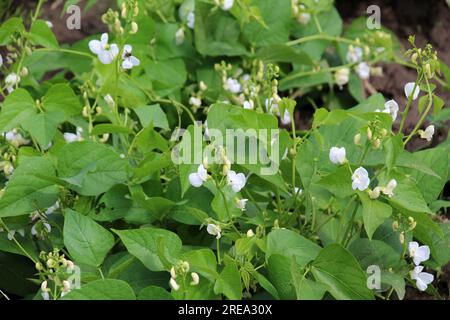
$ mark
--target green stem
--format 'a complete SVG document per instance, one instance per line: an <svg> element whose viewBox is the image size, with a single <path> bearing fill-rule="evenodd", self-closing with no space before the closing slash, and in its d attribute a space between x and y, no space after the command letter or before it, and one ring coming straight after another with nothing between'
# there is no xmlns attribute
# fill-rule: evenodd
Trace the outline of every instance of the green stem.
<svg viewBox="0 0 450 320"><path fill-rule="evenodd" d="M402 118L401 123L399 129L400 134L403 131L404 125L406 121L407 115L408 117L410 107L412 103L412 98L417 86L418 86L418 82L419 84L422 78L422 75L421 75L417 77L413 90L411 94L408 98L408 100L404 110L402 113Z"/></svg>
<svg viewBox="0 0 450 320"><path fill-rule="evenodd" d="M92 55L87 53L73 50L69 49L57 48L38 48L33 50L36 52L58 52L67 53L71 54L78 55L90 58L94 58Z"/></svg>
<svg viewBox="0 0 450 320"><path fill-rule="evenodd" d="M317 34L313 35L304 37L291 41L287 42L286 45L291 46L292 46L303 43L316 40L324 40L340 42L355 45L359 45L361 44L353 40L335 36L331 36L324 34Z"/></svg>
<svg viewBox="0 0 450 320"><path fill-rule="evenodd" d="M32 260L35 265L37 262L23 247L17 240L14 235L12 238L15 243L20 250L31 260ZM6 231L8 233L10 232L9 228L7 226L4 221L0 218L0 223Z"/></svg>
<svg viewBox="0 0 450 320"><path fill-rule="evenodd" d="M404 143L405 146L409 141L416 133L421 126L426 117L430 110L432 106L433 102L432 92L430 87L428 79L425 76L426 85L427 83L428 97L428 104L426 109L423 113L421 117L417 123L413 130L408 136Z"/></svg>
<svg viewBox="0 0 450 320"><path fill-rule="evenodd" d="M221 265L220 248L220 239L216 239L217 257L218 265Z"/></svg>

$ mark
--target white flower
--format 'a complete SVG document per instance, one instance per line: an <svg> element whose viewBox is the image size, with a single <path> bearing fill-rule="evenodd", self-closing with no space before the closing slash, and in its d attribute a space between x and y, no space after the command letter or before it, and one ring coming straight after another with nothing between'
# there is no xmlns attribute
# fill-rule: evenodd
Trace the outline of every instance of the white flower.
<svg viewBox="0 0 450 320"><path fill-rule="evenodd" d="M249 199L239 199L237 200L236 201L236 207L242 211L245 211L246 209L246 204L248 200Z"/></svg>
<svg viewBox="0 0 450 320"><path fill-rule="evenodd" d="M392 116L393 121L395 121L396 120L399 109L399 107L396 101L394 100L390 100L386 102L384 106L385 108L383 112L388 113Z"/></svg>
<svg viewBox="0 0 450 320"><path fill-rule="evenodd" d="M3 64L3 58L1 54L0 55L0 68Z"/></svg>
<svg viewBox="0 0 450 320"><path fill-rule="evenodd" d="M189 104L193 106L198 108L199 107L201 106L202 102L203 101L199 98L192 96L191 96L189 100Z"/></svg>
<svg viewBox="0 0 450 320"><path fill-rule="evenodd" d="M241 85L238 81L238 80L232 78L228 78L223 86L225 90L229 91L232 93L236 94L241 92Z"/></svg>
<svg viewBox="0 0 450 320"><path fill-rule="evenodd" d="M15 73L10 73L5 79L5 86L9 94L10 93L13 91L14 91L15 87L20 81L20 76L19 76Z"/></svg>
<svg viewBox="0 0 450 320"><path fill-rule="evenodd" d="M50 21L45 21L46 25L50 28L53 28L53 23Z"/></svg>
<svg viewBox="0 0 450 320"><path fill-rule="evenodd" d="M358 75L362 80L366 80L369 79L370 75L370 69L369 65L365 62L361 62L356 66L355 70Z"/></svg>
<svg viewBox="0 0 450 320"><path fill-rule="evenodd" d="M279 110L278 103L276 103L280 100L272 98L271 98L269 99L265 99L265 105L266 109L269 109L269 112L272 113L279 114Z"/></svg>
<svg viewBox="0 0 450 320"><path fill-rule="evenodd" d="M183 29L182 27L178 29L175 34L175 43L177 46L182 45L185 39L184 27Z"/></svg>
<svg viewBox="0 0 450 320"><path fill-rule="evenodd" d="M110 64L118 54L119 50L117 44L113 44L109 45L108 42L108 34L104 32L101 36L101 40L91 40L88 45L91 51L92 52L97 55L101 63L106 64Z"/></svg>
<svg viewBox="0 0 450 320"><path fill-rule="evenodd" d="M410 275L413 280L416 280L416 284L417 288L421 291L425 291L430 283L432 283L435 277L431 274L426 272L422 272L422 271L424 267L422 266L416 266L412 272L411 271Z"/></svg>
<svg viewBox="0 0 450 320"><path fill-rule="evenodd" d="M245 100L243 103L243 108L246 109L252 109L254 108L254 104L253 100L249 99L251 100Z"/></svg>
<svg viewBox="0 0 450 320"><path fill-rule="evenodd" d="M249 229L246 234L248 238L253 237L255 234L252 229Z"/></svg>
<svg viewBox="0 0 450 320"><path fill-rule="evenodd" d="M203 165L204 164L200 164L196 172L189 174L189 181L192 186L196 187L200 187L207 179L207 171Z"/></svg>
<svg viewBox="0 0 450 320"><path fill-rule="evenodd" d="M358 47L349 46L348 52L347 53L346 58L349 63L356 63L362 60L363 55L363 51L362 48Z"/></svg>
<svg viewBox="0 0 450 320"><path fill-rule="evenodd" d="M170 287L175 291L177 291L181 288L180 287L177 282L176 282L174 278L171 278L169 282Z"/></svg>
<svg viewBox="0 0 450 320"><path fill-rule="evenodd" d="M16 147L20 147L19 146L28 144L30 141L26 139L23 138L21 134L16 130L18 129L13 129L13 130L6 132L5 137L6 140Z"/></svg>
<svg viewBox="0 0 450 320"><path fill-rule="evenodd" d="M358 189L361 191L363 191L369 187L370 181L367 170L363 167L359 167L359 168L355 170L352 176L352 186L353 190Z"/></svg>
<svg viewBox="0 0 450 320"><path fill-rule="evenodd" d="M303 12L304 13L300 13L297 17L297 21L302 24L304 25L308 24L308 23L311 19L311 15L309 13Z"/></svg>
<svg viewBox="0 0 450 320"><path fill-rule="evenodd" d="M41 283L41 293L44 300L49 300L50 297L49 296L50 289L47 286L47 282L46 280Z"/></svg>
<svg viewBox="0 0 450 320"><path fill-rule="evenodd" d="M382 188L381 189L382 192L390 198L394 195L393 191L396 187L397 185L397 181L394 179L393 179L389 181L386 187Z"/></svg>
<svg viewBox="0 0 450 320"><path fill-rule="evenodd" d="M115 106L115 102L111 95L110 94L106 94L108 95L104 96L104 99L109 106L113 108Z"/></svg>
<svg viewBox="0 0 450 320"><path fill-rule="evenodd" d="M63 135L65 140L67 143L71 143L77 141L82 141L83 139L81 135L81 134L83 131L84 130L80 127L77 127L76 130L76 134L72 133L65 132Z"/></svg>
<svg viewBox="0 0 450 320"><path fill-rule="evenodd" d="M216 239L220 239L221 237L221 227L217 225L213 224L208 224L207 227L207 232L212 235L217 237L216 238Z"/></svg>
<svg viewBox="0 0 450 320"><path fill-rule="evenodd" d="M285 125L287 125L291 123L291 119L289 111L286 108L283 116L281 119L280 118L282 124Z"/></svg>
<svg viewBox="0 0 450 320"><path fill-rule="evenodd" d="M61 297L63 297L68 293L71 291L71 283L69 281L65 280L63 280L63 288L61 293Z"/></svg>
<svg viewBox="0 0 450 320"><path fill-rule="evenodd" d="M13 240L14 237L16 233L17 233L23 237L25 236L25 232L24 229L19 229L15 230L10 230L7 235L8 240Z"/></svg>
<svg viewBox="0 0 450 320"><path fill-rule="evenodd" d="M346 84L348 83L349 79L350 70L347 68L341 68L336 71L334 76L336 84L341 88Z"/></svg>
<svg viewBox="0 0 450 320"><path fill-rule="evenodd" d="M427 141L431 141L433 137L435 130L435 129L434 125L430 125L424 130L419 130L418 132L420 136L422 139L426 139Z"/></svg>
<svg viewBox="0 0 450 320"><path fill-rule="evenodd" d="M346 150L344 147L338 148L340 147L332 147L330 150L329 154L329 158L332 163L335 164L344 164L346 160Z"/></svg>
<svg viewBox="0 0 450 320"><path fill-rule="evenodd" d="M233 191L237 193L238 192L245 186L246 182L246 178L244 174L242 173L240 173L236 174L236 172L232 170L229 170L227 174L227 180L229 185L231 185Z"/></svg>
<svg viewBox="0 0 450 320"><path fill-rule="evenodd" d="M42 223L43 229L42 230L43 232L45 228L47 234L51 232L51 225L49 223L45 222ZM38 235L38 232L36 228L39 223L40 222L38 222L34 224L31 229L31 234L34 236Z"/></svg>
<svg viewBox="0 0 450 320"><path fill-rule="evenodd" d="M186 18L187 20L187 25L190 29L194 29L195 21L195 16L194 12L190 11L192 12L189 12Z"/></svg>
<svg viewBox="0 0 450 320"><path fill-rule="evenodd" d="M295 195L301 196L303 194L303 190L301 188L297 187L294 188Z"/></svg>
<svg viewBox="0 0 450 320"><path fill-rule="evenodd" d="M199 279L200 281L198 273L194 272L191 273L192 282L190 284L194 286L199 284Z"/></svg>
<svg viewBox="0 0 450 320"><path fill-rule="evenodd" d="M137 57L131 55L132 50L132 46L127 44L126 44L123 51L122 56L123 61L122 62L122 68L125 69L130 69L135 66L139 66L140 64L140 60L136 58Z"/></svg>
<svg viewBox="0 0 450 320"><path fill-rule="evenodd" d="M415 83L414 82L410 82L405 85L404 90L406 98L409 99L409 98L412 93L412 100L416 100L417 99L420 92L420 89L418 85L416 86L415 91L414 89L415 85ZM413 94L413 89L414 91L414 93Z"/></svg>
<svg viewBox="0 0 450 320"><path fill-rule="evenodd" d="M413 261L416 266L420 264L420 263L428 260L430 256L430 251L429 247L425 245L421 246L420 247L418 243L414 241L409 243L408 248L410 257L412 257Z"/></svg>
<svg viewBox="0 0 450 320"><path fill-rule="evenodd" d="M67 260L67 269L65 269L69 272L73 271L75 269L75 265L71 260Z"/></svg>
<svg viewBox="0 0 450 320"><path fill-rule="evenodd" d="M222 10L226 11L230 10L233 6L234 2L234 0L223 0L223 1L221 6Z"/></svg>

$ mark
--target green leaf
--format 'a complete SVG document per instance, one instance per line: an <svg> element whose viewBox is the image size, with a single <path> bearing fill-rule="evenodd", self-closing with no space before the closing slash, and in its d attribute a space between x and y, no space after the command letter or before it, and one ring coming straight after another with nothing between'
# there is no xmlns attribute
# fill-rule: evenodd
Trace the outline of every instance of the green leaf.
<svg viewBox="0 0 450 320"><path fill-rule="evenodd" d="M0 28L0 45L3 46L9 43L11 39L10 39L13 34L17 32L23 32L25 29L22 20L22 18L16 17L12 17L3 23Z"/></svg>
<svg viewBox="0 0 450 320"><path fill-rule="evenodd" d="M164 112L161 108L159 104L155 104L151 105L141 106L133 109L138 116L142 126L147 127L151 123L153 123L153 126L167 130L169 130L169 126L166 114Z"/></svg>
<svg viewBox="0 0 450 320"><path fill-rule="evenodd" d="M433 114L436 115L441 111L445 103L443 99L442 99L438 96L437 95L433 95Z"/></svg>
<svg viewBox="0 0 450 320"><path fill-rule="evenodd" d="M219 276L216 270L217 263L216 261L216 257L212 250L204 248L206 249L192 250L187 252L183 254L183 260L188 262L192 271L196 272L205 277L211 281L215 281Z"/></svg>
<svg viewBox="0 0 450 320"><path fill-rule="evenodd" d="M214 293L221 294L225 295L228 299L233 300L240 300L242 297L242 287L241 278L238 270L235 264L232 263L225 266L216 282L214 286Z"/></svg>
<svg viewBox="0 0 450 320"><path fill-rule="evenodd" d="M175 90L180 89L184 84L187 78L187 73L185 64L183 60L179 58L161 61L149 61L145 66L145 70L146 74L152 82L153 88L160 96L165 96L171 93Z"/></svg>
<svg viewBox="0 0 450 320"><path fill-rule="evenodd" d="M270 1L260 0L255 0L251 2L258 7L264 21L265 26L257 21L253 20L245 25L243 29L245 36L251 44L258 47L284 43L289 40L289 32L291 21L287 18L291 16L291 2L288 0Z"/></svg>
<svg viewBox="0 0 450 320"><path fill-rule="evenodd" d="M287 257L279 254L273 254L268 258L267 265L268 276L270 281L275 287L279 295L279 298L283 300L291 299L295 299L296 295L294 283L292 276L291 269L292 258Z"/></svg>
<svg viewBox="0 0 450 320"><path fill-rule="evenodd" d="M80 102L78 98L75 94L71 87L67 84L63 83L59 83L54 85L47 91L45 95L42 99L42 103L45 110L50 111L59 112L63 112L68 117L80 114L82 109Z"/></svg>
<svg viewBox="0 0 450 320"><path fill-rule="evenodd" d="M53 111L55 112L41 113L28 117L22 123L23 129L29 132L31 136L35 139L43 149L47 149L50 144L55 136L57 130L57 126L64 121L64 113L57 111Z"/></svg>
<svg viewBox="0 0 450 320"><path fill-rule="evenodd" d="M113 230L121 239L128 251L135 256L149 269L153 271L158 271L169 270L171 266L170 263L175 264L177 258L179 254L182 244L180 239L176 234L164 229L150 228L141 228L143 229L123 230Z"/></svg>
<svg viewBox="0 0 450 320"><path fill-rule="evenodd" d="M30 30L29 37L32 44L36 45L40 45L44 47L51 48L58 48L58 43L55 36L50 28L44 20L36 20L32 25Z"/></svg>
<svg viewBox="0 0 450 320"><path fill-rule="evenodd" d="M71 188L83 195L98 195L108 190L116 184L124 182L127 178L127 163L125 159L121 159L117 153L112 149L100 143L85 141L68 143L58 151L58 173L60 177L71 184Z"/></svg>
<svg viewBox="0 0 450 320"><path fill-rule="evenodd" d="M334 298L341 300L370 300L374 299L373 294L367 287L366 282L366 276L354 256L347 250L338 244L332 244L321 250L314 262L311 269L314 276L317 281L327 286L327 289Z"/></svg>
<svg viewBox="0 0 450 320"><path fill-rule="evenodd" d="M195 30L194 35L196 48L200 54L211 56L236 56L245 55L247 52L245 47L239 42L240 34L240 30L239 23L228 14L222 10L211 11L212 7L211 5L201 1L196 1L195 8Z"/></svg>
<svg viewBox="0 0 450 320"><path fill-rule="evenodd" d="M79 289L75 289L63 297L63 300L135 300L136 297L132 289L125 281L113 279L104 279L90 282L84 285Z"/></svg>
<svg viewBox="0 0 450 320"><path fill-rule="evenodd" d="M363 208L362 215L363 215L364 227L369 238L372 239L372 235L381 224L383 224L386 219L392 215L392 208L387 204L375 199L370 199L366 193L362 192L358 192L359 197L362 203Z"/></svg>
<svg viewBox="0 0 450 320"><path fill-rule="evenodd" d="M359 262L363 269L367 268L374 265L380 268L381 274L381 290L385 291L392 286L396 291L399 299L403 299L405 292L405 282L403 277L407 274L407 266L405 260L399 258L400 254L393 248L384 242L377 240L372 240L360 238L355 240L350 244L349 249Z"/></svg>
<svg viewBox="0 0 450 320"><path fill-rule="evenodd" d="M5 132L17 127L23 123L26 120L36 113L34 100L26 90L20 88L15 90L10 94L6 98L2 105L0 116L0 132Z"/></svg>
<svg viewBox="0 0 450 320"><path fill-rule="evenodd" d="M315 259L320 250L319 246L313 242L305 238L299 234L293 231L285 229L278 229L270 232L267 239L266 260L270 258L271 255L278 254L290 258L295 257L298 264L303 267L312 260Z"/></svg>
<svg viewBox="0 0 450 320"><path fill-rule="evenodd" d="M67 209L64 215L65 219L64 224L64 243L72 258L77 262L91 266L98 267L102 264L105 257L114 245L114 238L112 234L89 217L83 215L73 210Z"/></svg>
<svg viewBox="0 0 450 320"><path fill-rule="evenodd" d="M0 217L8 217L29 214L37 209L47 208L54 204L58 198L58 188L52 179L55 178L55 171L52 165L46 158L36 157L24 157L10 179L6 187L5 192L0 202Z"/></svg>
<svg viewBox="0 0 450 320"><path fill-rule="evenodd" d="M313 62L309 56L305 52L301 51L296 51L291 47L284 44L280 44L276 45L271 45L263 47L258 50L256 54L257 58L262 59L265 63L284 62L289 62L299 64L309 65L313 65Z"/></svg>
<svg viewBox="0 0 450 320"><path fill-rule="evenodd" d="M140 291L137 298L139 300L173 300L173 298L171 294L166 290L160 287L156 286L148 286Z"/></svg>
<svg viewBox="0 0 450 320"><path fill-rule="evenodd" d="M108 123L101 123L103 124L99 124L95 125L91 133L93 135L98 135L96 136L102 135L108 133L117 133L128 134L132 134L133 132L132 130L126 127L118 125L116 125Z"/></svg>

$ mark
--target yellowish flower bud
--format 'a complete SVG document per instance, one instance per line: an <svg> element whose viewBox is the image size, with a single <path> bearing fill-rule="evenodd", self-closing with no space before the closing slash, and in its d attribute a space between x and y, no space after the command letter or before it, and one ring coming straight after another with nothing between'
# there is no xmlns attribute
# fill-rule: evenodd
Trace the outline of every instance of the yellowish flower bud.
<svg viewBox="0 0 450 320"><path fill-rule="evenodd" d="M361 135L362 134L358 133L354 136L354 144L359 146L360 144L361 146Z"/></svg>

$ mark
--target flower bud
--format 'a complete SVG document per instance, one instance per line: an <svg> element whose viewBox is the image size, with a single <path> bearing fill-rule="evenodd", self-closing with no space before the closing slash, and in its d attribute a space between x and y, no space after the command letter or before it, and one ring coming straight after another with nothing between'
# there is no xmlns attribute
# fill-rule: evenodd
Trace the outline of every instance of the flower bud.
<svg viewBox="0 0 450 320"><path fill-rule="evenodd" d="M367 129L367 136L368 140L371 140L372 138L372 131L369 126Z"/></svg>
<svg viewBox="0 0 450 320"><path fill-rule="evenodd" d="M397 231L399 227L399 225L398 221L395 220L392 224L392 227L393 231Z"/></svg>
<svg viewBox="0 0 450 320"><path fill-rule="evenodd" d="M354 144L359 146L360 144L361 146L361 135L362 134L358 133L354 136Z"/></svg>
<svg viewBox="0 0 450 320"><path fill-rule="evenodd" d="M417 60L418 56L417 53L414 53L411 57L411 61L413 64L417 64Z"/></svg>
<svg viewBox="0 0 450 320"><path fill-rule="evenodd" d="M191 274L192 282L190 284L194 286L199 284L199 276L196 272L192 272Z"/></svg>
<svg viewBox="0 0 450 320"><path fill-rule="evenodd" d="M126 18L127 14L127 11L126 4L124 1L122 4L121 10L121 14L122 18Z"/></svg>
<svg viewBox="0 0 450 320"><path fill-rule="evenodd" d="M29 73L27 68L25 67L23 67L20 72L19 75L22 77L26 77L28 74Z"/></svg>
<svg viewBox="0 0 450 320"><path fill-rule="evenodd" d="M206 91L208 87L207 86L203 81L200 81L199 86L201 91Z"/></svg>
<svg viewBox="0 0 450 320"><path fill-rule="evenodd" d="M137 23L133 21L131 24L131 29L130 34L134 34L138 32L138 27Z"/></svg>
<svg viewBox="0 0 450 320"><path fill-rule="evenodd" d="M183 261L182 266L182 268L185 274L186 273L189 271L190 267L189 263L187 261Z"/></svg>
<svg viewBox="0 0 450 320"><path fill-rule="evenodd" d="M369 197L372 199L377 199L380 195L380 188L378 187L374 188L373 190L369 190Z"/></svg>
<svg viewBox="0 0 450 320"><path fill-rule="evenodd" d="M402 245L405 241L405 237L404 232L401 232L399 235L399 240Z"/></svg>
<svg viewBox="0 0 450 320"><path fill-rule="evenodd" d="M375 149L379 149L381 145L381 141L378 137L373 143L374 150Z"/></svg>
<svg viewBox="0 0 450 320"><path fill-rule="evenodd" d="M84 106L82 112L83 117L88 118L89 116L89 110L88 106Z"/></svg>
<svg viewBox="0 0 450 320"><path fill-rule="evenodd" d="M172 266L171 270L170 268L170 273L172 278L175 279L177 278L176 272L174 267Z"/></svg>
<svg viewBox="0 0 450 320"><path fill-rule="evenodd" d="M254 236L255 234L252 229L249 229L246 234L249 238Z"/></svg>
<svg viewBox="0 0 450 320"><path fill-rule="evenodd" d="M174 280L176 279L171 278L169 282L170 287L175 291L177 291L181 288L180 287L176 281Z"/></svg>

